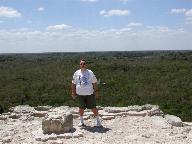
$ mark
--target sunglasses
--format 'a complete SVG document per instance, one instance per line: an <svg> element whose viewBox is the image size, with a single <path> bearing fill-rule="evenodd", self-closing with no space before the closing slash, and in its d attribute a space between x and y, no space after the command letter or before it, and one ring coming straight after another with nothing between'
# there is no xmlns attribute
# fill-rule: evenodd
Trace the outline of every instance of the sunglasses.
<svg viewBox="0 0 192 144"><path fill-rule="evenodd" d="M86 65L86 63L80 63L80 65Z"/></svg>

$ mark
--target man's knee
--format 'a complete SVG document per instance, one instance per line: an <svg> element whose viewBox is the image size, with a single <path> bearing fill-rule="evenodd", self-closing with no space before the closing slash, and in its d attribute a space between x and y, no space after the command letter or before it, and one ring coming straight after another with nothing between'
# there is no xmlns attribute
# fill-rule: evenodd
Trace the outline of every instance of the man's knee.
<svg viewBox="0 0 192 144"><path fill-rule="evenodd" d="M93 108L92 111L95 115L98 115L98 109L97 108Z"/></svg>
<svg viewBox="0 0 192 144"><path fill-rule="evenodd" d="M79 112L84 112L84 108L79 108Z"/></svg>

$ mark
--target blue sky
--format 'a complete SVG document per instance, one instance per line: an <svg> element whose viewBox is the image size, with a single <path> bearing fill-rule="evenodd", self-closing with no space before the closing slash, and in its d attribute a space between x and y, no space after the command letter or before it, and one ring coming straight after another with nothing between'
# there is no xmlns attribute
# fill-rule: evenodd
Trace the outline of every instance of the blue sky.
<svg viewBox="0 0 192 144"><path fill-rule="evenodd" d="M107 51L120 51L155 50L192 50L192 0L0 0L0 53L23 53L56 52Z"/></svg>

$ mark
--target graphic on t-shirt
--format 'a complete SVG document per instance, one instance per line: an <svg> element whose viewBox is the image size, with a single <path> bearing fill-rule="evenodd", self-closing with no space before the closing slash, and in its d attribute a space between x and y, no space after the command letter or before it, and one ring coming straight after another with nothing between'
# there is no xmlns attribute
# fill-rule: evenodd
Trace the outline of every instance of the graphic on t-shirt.
<svg viewBox="0 0 192 144"><path fill-rule="evenodd" d="M83 74L85 75L80 76L82 75L79 75L79 84L84 86L88 85L88 75Z"/></svg>

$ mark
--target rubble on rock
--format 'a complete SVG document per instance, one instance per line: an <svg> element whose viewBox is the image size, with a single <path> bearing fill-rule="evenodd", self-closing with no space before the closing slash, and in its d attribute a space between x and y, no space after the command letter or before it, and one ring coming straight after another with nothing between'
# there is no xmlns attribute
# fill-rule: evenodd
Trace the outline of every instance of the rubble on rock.
<svg viewBox="0 0 192 144"><path fill-rule="evenodd" d="M180 118L172 115L166 115L160 110L158 106L147 104L146 105L140 106L137 105L125 107L98 107L101 121L103 126L102 128L93 127L94 117L90 110L85 110L84 118L86 127L77 127L78 121L79 123L78 108L76 107L71 107L65 106L57 107L45 106L31 107L27 105L22 105L10 108L10 112L0 114L0 144L9 143L19 144L20 143L37 143L41 144L46 143L50 144L77 143L87 144L92 143L102 144L109 143L107 144L126 143L192 143L192 122L182 122Z"/></svg>

